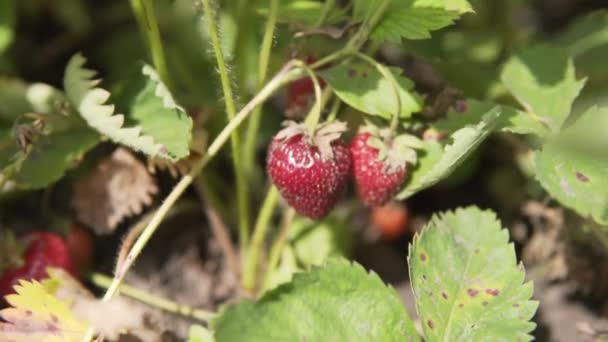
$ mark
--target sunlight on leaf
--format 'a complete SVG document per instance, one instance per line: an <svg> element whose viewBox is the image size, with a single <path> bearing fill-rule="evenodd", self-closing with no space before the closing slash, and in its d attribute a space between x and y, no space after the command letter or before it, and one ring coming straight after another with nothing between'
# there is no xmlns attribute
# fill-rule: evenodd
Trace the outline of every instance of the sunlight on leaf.
<svg viewBox="0 0 608 342"><path fill-rule="evenodd" d="M368 272L358 265L344 260L333 260L321 267L316 267L309 271L295 274L292 282L281 286L267 293L257 303L245 300L226 308L212 324L217 341L349 341L420 341L415 328L396 292L386 286L376 274Z"/></svg>
<svg viewBox="0 0 608 342"><path fill-rule="evenodd" d="M127 128L123 126L126 117L122 114L114 114L114 106L106 103L110 96L109 92L101 88L96 87L99 81L92 78L96 75L95 71L84 68L85 58L80 54L75 54L68 63L64 78L64 85L68 99L92 128L116 142L127 146L151 156L173 160L180 158L171 152L166 145L156 142L155 137L143 134L143 128L139 126ZM161 120L157 123L165 129L169 128ZM158 86L155 94L159 94ZM164 103L167 103L167 99L163 98ZM162 114L157 116L163 118ZM165 94L160 90L161 95Z"/></svg>
<svg viewBox="0 0 608 342"><path fill-rule="evenodd" d="M546 45L526 49L512 57L505 65L502 72L501 80L526 111L530 112L551 127L555 131L559 130L570 114L573 103L586 83L586 80L576 80L574 64L572 60L563 49Z"/></svg>
<svg viewBox="0 0 608 342"><path fill-rule="evenodd" d="M397 110L397 99L391 81L386 79L376 68L364 63L350 63L338 65L320 73L342 100L355 109L368 114L380 116L389 120ZM401 71L397 68L388 68L399 84L397 88L401 101L401 117L405 118L422 109L422 97L413 90L414 85L412 81L401 75Z"/></svg>
<svg viewBox="0 0 608 342"><path fill-rule="evenodd" d="M398 199L405 199L422 190L434 185L451 174L485 139L496 127L501 117L501 109L497 106L492 108L482 116L481 121L475 125L466 126L456 131L451 137L452 143L443 148L439 143L431 141L425 142L425 146L419 154L420 158L417 166L412 172L411 177L403 189L397 196Z"/></svg>
<svg viewBox="0 0 608 342"><path fill-rule="evenodd" d="M527 341L533 339L529 334L536 325L530 321L538 306L538 302L529 300L533 293L533 283L524 283L525 276L522 266L518 267L513 244L509 244L508 230L502 229L494 213L470 207L434 216L431 220L415 238L409 250L408 259L411 280L416 299L416 305L427 341Z"/></svg>
<svg viewBox="0 0 608 342"><path fill-rule="evenodd" d="M47 291L41 282L21 280L15 287L16 293L5 298L12 307L1 310L0 317L7 322L0 322L0 339L9 341L67 342L78 341L87 329L87 324L76 319L67 303L58 299Z"/></svg>

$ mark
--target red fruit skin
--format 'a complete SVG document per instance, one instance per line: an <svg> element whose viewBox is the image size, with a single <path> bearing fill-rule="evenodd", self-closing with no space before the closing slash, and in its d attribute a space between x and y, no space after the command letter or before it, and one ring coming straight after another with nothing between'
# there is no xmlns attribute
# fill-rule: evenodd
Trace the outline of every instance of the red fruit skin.
<svg viewBox="0 0 608 342"><path fill-rule="evenodd" d="M95 250L94 241L89 231L77 225L74 225L65 237L65 241L70 252L75 268L79 274L82 274L88 270L92 264Z"/></svg>
<svg viewBox="0 0 608 342"><path fill-rule="evenodd" d="M378 150L368 145L367 141L371 135L370 133L359 133L353 139L350 146L350 150L353 164L353 172L357 190L359 197L363 203L369 206L381 206L385 204L389 201L396 195L407 176L407 171L405 167L401 168L394 172L388 174L384 172L384 163L378 160Z"/></svg>
<svg viewBox="0 0 608 342"><path fill-rule="evenodd" d="M322 160L321 154L316 146L311 146L305 142L302 135L297 135L284 142L273 140L269 147L267 162L267 171L272 181L276 185L284 199L301 215L314 219L319 219L325 216L330 212L337 202L348 181L351 170L351 158L346 145L340 140L335 141L331 144L333 151L334 158L326 161Z"/></svg>
<svg viewBox="0 0 608 342"><path fill-rule="evenodd" d="M393 240L402 236L407 230L408 220L409 216L407 207L406 206L394 203L390 203L383 206L372 207L371 212L371 219L372 227L379 231L381 238L388 240Z"/></svg>
<svg viewBox="0 0 608 342"><path fill-rule="evenodd" d="M46 267L55 267L62 268L70 273L74 274L74 268L68 248L64 240L58 235L53 233L41 231L36 231L26 234L23 238L29 242L23 258L24 262L21 267L15 267L6 269L0 276L0 296L3 297L14 292L13 286L17 284L19 279L30 280L40 280L47 277Z"/></svg>

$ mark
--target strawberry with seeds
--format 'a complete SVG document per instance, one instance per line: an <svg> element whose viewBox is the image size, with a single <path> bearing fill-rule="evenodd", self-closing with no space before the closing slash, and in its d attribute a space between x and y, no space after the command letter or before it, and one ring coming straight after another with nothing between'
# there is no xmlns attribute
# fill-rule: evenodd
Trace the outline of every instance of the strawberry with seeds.
<svg viewBox="0 0 608 342"><path fill-rule="evenodd" d="M342 133L346 131L346 124L338 121L319 125L311 132L308 124L287 121L284 128L274 138L269 147L267 162L267 171L272 181L276 185L284 199L300 214L313 219L319 219L327 215L336 204L341 193L347 184L351 169L351 157L347 147L340 138Z"/></svg>
<svg viewBox="0 0 608 342"><path fill-rule="evenodd" d="M383 206L395 196L406 179L408 174L407 163L416 164L417 155L414 149L423 147L421 142L418 138L406 134L393 137L389 130L380 130L375 127L368 126L355 136L351 143L350 147L353 163L353 172L358 194L363 203L369 206Z"/></svg>

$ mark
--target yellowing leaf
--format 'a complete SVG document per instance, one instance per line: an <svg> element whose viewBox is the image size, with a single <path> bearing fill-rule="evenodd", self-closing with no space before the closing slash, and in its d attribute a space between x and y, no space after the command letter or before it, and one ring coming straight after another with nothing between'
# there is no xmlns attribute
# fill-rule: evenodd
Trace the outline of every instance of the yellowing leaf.
<svg viewBox="0 0 608 342"><path fill-rule="evenodd" d="M0 322L0 341L17 341L64 342L79 341L87 328L87 324L75 318L68 303L58 299L47 291L44 285L37 281L29 281L21 280L19 284L15 286L16 293L5 298L12 307L0 311L0 316L5 322Z"/></svg>

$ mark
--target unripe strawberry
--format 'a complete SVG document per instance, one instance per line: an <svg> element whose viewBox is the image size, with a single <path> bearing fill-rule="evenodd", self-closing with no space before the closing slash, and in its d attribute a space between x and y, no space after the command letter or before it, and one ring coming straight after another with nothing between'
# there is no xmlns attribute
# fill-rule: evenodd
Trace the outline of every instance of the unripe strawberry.
<svg viewBox="0 0 608 342"><path fill-rule="evenodd" d="M351 158L347 147L340 139L341 134L346 130L346 124L339 122L335 122L319 126L312 137L308 131L308 126L292 122L288 122L286 127L275 136L269 147L267 162L267 171L272 181L276 185L284 199L300 214L317 220L328 214L335 205L348 180L351 170Z"/></svg>
<svg viewBox="0 0 608 342"><path fill-rule="evenodd" d="M378 231L383 239L392 240L399 238L407 231L409 216L407 206L399 203L389 203L385 205L373 207L370 215L372 227Z"/></svg>

